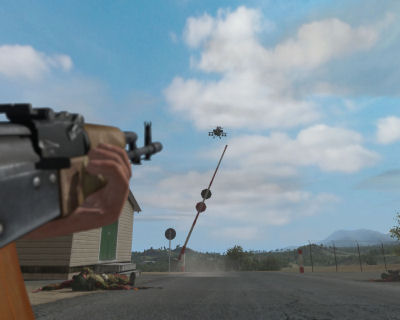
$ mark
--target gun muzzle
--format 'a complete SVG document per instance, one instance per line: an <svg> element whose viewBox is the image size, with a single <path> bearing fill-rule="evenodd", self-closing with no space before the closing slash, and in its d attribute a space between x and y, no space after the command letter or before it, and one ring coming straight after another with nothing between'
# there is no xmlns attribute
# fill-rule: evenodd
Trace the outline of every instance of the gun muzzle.
<svg viewBox="0 0 400 320"><path fill-rule="evenodd" d="M146 158L150 159L150 156L162 150L162 144L158 142L152 142L151 144L127 152L128 156L133 164L141 164L142 156Z"/></svg>
<svg viewBox="0 0 400 320"><path fill-rule="evenodd" d="M141 164L141 160L150 160L151 156L156 153L162 151L162 144L159 142L152 142L151 131L151 122L144 122L145 128L144 146L139 148L137 147L136 143L138 137L136 133L132 132L124 132L125 134L126 142L128 146L127 154L130 159L132 164L137 164L137 165Z"/></svg>

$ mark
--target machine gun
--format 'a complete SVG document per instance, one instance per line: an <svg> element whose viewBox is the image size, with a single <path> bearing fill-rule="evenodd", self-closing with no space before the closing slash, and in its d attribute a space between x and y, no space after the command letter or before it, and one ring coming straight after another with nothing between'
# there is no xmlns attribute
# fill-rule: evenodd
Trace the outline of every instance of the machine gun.
<svg viewBox="0 0 400 320"><path fill-rule="evenodd" d="M0 248L55 218L68 215L81 205L86 197L104 186L106 182L99 176L92 176L85 169L87 154L91 148L95 148L100 143L108 143L124 148L128 146L126 150L132 164L137 165L141 164L141 160L150 160L151 156L163 149L160 142L152 142L151 131L151 123L145 123L145 143L143 147L137 147L136 143L138 136L133 132L123 132L114 127L91 124L86 124L83 117L79 114L73 114L66 112L55 112L49 108L34 108L29 104L0 104L0 112L7 116L10 122L0 122Z"/></svg>
<svg viewBox="0 0 400 320"><path fill-rule="evenodd" d="M151 123L145 123L145 143L143 147L136 147L137 134L133 132L122 132L118 128L85 123L82 115L65 112L56 112L48 108L34 108L29 104L0 104L0 114L5 114L9 121L0 123L0 319L27 320L34 319L20 269L15 245L13 241L51 220L68 215L84 202L85 198L103 187L108 182L100 175L90 175L86 169L89 150L101 143L112 144L125 149L132 164L136 165L141 164L141 160L150 160L151 156L162 149L161 143L151 141Z"/></svg>

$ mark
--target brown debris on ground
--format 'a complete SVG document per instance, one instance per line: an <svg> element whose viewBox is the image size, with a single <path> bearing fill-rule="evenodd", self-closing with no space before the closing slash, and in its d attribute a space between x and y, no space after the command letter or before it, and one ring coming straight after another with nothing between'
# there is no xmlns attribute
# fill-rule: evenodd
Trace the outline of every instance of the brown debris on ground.
<svg viewBox="0 0 400 320"><path fill-rule="evenodd" d="M92 291L100 289L107 290L133 290L137 291L143 289L148 289L153 287L134 287L134 283L125 275L115 274L97 274L89 268L84 268L84 270L77 275L73 276L73 280L69 280L59 283L50 284L40 288L32 291L34 293L42 291L46 291L57 290L67 288L72 288L72 291ZM161 289L161 287L157 287L157 289Z"/></svg>
<svg viewBox="0 0 400 320"><path fill-rule="evenodd" d="M388 271L386 274L385 272L381 274L381 279L374 280L370 280L370 281L377 282L393 282L400 281L400 271L399 269L397 270L388 270Z"/></svg>

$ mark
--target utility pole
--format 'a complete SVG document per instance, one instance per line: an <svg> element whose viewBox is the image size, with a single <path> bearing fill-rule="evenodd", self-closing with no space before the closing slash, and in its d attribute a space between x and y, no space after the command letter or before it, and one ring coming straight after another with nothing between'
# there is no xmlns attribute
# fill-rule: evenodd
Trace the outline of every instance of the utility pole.
<svg viewBox="0 0 400 320"><path fill-rule="evenodd" d="M362 271L363 273L362 264L360 252L360 250L359 246L358 241L356 241L357 245L358 253L359 257L359 261L361 273Z"/></svg>
<svg viewBox="0 0 400 320"><path fill-rule="evenodd" d="M385 255L383 242L381 242L382 253L385 267L385 270L388 271L387 268L386 260Z"/></svg>
<svg viewBox="0 0 400 320"><path fill-rule="evenodd" d="M334 255L335 264L336 268L336 272L338 272L337 258L336 255L336 248L334 243L332 240L333 245Z"/></svg>
<svg viewBox="0 0 400 320"><path fill-rule="evenodd" d="M312 246L310 240L307 241L309 241L310 255L311 264L312 268L312 272L314 272L313 260L312 255Z"/></svg>

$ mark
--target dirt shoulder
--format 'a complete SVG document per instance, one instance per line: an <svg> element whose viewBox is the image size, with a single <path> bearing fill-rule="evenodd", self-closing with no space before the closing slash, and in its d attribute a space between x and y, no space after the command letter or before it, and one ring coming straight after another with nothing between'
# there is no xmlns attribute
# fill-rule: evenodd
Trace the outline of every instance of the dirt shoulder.
<svg viewBox="0 0 400 320"><path fill-rule="evenodd" d="M85 295L95 294L106 291L105 290L85 291L74 291L70 288L66 288L57 290L32 292L46 285L54 283L60 283L66 280L26 280L25 285L31 305L35 305L48 303L63 299L67 299ZM136 285L145 285L154 281L161 277L169 274L167 273L150 273L139 277L136 282Z"/></svg>
<svg viewBox="0 0 400 320"><path fill-rule="evenodd" d="M70 288L66 288L58 290L48 291L40 291L35 293L31 291L33 291L48 284L53 283L58 283L66 280L52 280L46 281L42 280L38 281L33 279L32 281L25 281L25 285L31 305L35 305L53 302L58 300L72 298L79 296L91 294L95 294L104 291L100 290L85 292L74 291Z"/></svg>

